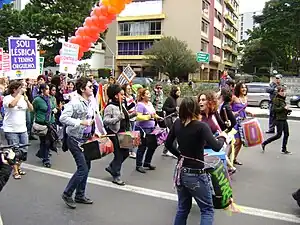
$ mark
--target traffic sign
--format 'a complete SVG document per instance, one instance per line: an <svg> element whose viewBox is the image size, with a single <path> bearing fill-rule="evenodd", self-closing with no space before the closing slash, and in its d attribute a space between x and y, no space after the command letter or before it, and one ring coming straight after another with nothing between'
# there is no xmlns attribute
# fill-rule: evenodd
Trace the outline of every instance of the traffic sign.
<svg viewBox="0 0 300 225"><path fill-rule="evenodd" d="M39 57L40 73L41 76L43 74L44 64L44 57Z"/></svg>
<svg viewBox="0 0 300 225"><path fill-rule="evenodd" d="M210 54L208 53L203 52L199 52L196 54L196 58L197 62L204 63L209 63L210 59Z"/></svg>

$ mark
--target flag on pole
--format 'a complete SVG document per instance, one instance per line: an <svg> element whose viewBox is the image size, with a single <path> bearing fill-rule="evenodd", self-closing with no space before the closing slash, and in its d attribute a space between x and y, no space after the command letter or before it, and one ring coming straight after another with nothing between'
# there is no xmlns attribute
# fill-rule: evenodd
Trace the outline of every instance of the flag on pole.
<svg viewBox="0 0 300 225"><path fill-rule="evenodd" d="M96 98L99 108L100 115L101 114L103 114L104 109L106 105L104 100L104 96L103 85L100 83L99 82L97 93Z"/></svg>
<svg viewBox="0 0 300 225"><path fill-rule="evenodd" d="M130 66L131 65L128 65L119 76L117 80L117 84L118 83L121 85L123 85L131 82L136 75L136 74Z"/></svg>

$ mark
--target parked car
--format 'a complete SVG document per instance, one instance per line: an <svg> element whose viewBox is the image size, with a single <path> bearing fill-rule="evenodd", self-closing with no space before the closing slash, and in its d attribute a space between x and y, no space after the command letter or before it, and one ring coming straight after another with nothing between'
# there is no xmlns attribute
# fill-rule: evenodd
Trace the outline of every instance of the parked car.
<svg viewBox="0 0 300 225"><path fill-rule="evenodd" d="M248 105L251 106L258 106L263 109L268 109L269 107L270 99L269 95L266 91L266 90L269 85L268 83L262 83L254 82L252 83L248 83L246 84L248 88Z"/></svg>
<svg viewBox="0 0 300 225"><path fill-rule="evenodd" d="M298 107L299 109L300 107L300 95L295 95L291 97L290 100L290 105L294 105Z"/></svg>
<svg viewBox="0 0 300 225"><path fill-rule="evenodd" d="M140 84L144 86L145 87L146 87L150 86L153 81L151 78L141 77L135 77L132 81L133 84Z"/></svg>

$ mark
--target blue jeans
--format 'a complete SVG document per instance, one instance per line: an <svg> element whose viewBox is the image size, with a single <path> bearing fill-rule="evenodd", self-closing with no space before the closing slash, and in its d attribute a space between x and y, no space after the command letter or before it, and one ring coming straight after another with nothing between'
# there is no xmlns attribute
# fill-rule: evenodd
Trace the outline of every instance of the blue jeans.
<svg viewBox="0 0 300 225"><path fill-rule="evenodd" d="M21 145L28 144L28 136L27 132L18 133L6 132L5 133L5 139L7 140L7 144L10 145Z"/></svg>
<svg viewBox="0 0 300 225"><path fill-rule="evenodd" d="M85 196L85 191L88 177L89 171L91 167L91 162L86 160L83 151L80 149L79 144L85 141L81 140L80 140L76 138L69 136L67 143L70 151L75 161L77 168L76 172L75 172L64 191L64 194L71 197L76 189L75 197L77 198L81 198Z"/></svg>
<svg viewBox="0 0 300 225"><path fill-rule="evenodd" d="M26 112L26 122L27 132L30 137L31 134L32 124L31 117L31 113L28 109Z"/></svg>
<svg viewBox="0 0 300 225"><path fill-rule="evenodd" d="M187 221L188 215L192 206L192 197L196 200L198 206L199 206L201 213L201 218L200 225L213 225L214 212L211 189L210 186L210 179L207 174L194 174L181 172L181 185L177 186L178 202L178 206L177 213L175 219L174 225L186 225Z"/></svg>

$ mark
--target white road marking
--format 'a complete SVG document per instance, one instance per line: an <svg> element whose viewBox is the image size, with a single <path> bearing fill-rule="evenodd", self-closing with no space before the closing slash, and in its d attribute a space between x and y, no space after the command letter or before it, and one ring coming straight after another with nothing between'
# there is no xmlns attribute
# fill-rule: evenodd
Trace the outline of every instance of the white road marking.
<svg viewBox="0 0 300 225"><path fill-rule="evenodd" d="M104 187L112 188L133 193L139 194L152 197L173 201L177 201L177 195L175 194L154 190L135 186L129 185L124 186L120 186L116 185L111 182L100 179L94 178L89 178L88 183ZM244 206L240 206L241 210L241 213L250 215L255 216L278 220L295 223L300 224L300 219L295 215L283 213L267 210L255 208ZM29 164L23 163L22 167L26 169L41 173L55 176L65 178L71 178L73 174L57 170L40 167ZM0 224L1 225L1 221Z"/></svg>
<svg viewBox="0 0 300 225"><path fill-rule="evenodd" d="M2 218L0 213L0 225L4 225L3 224Z"/></svg>

